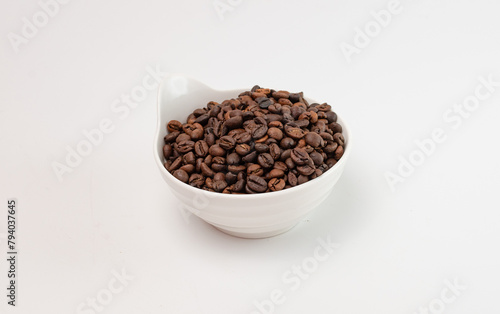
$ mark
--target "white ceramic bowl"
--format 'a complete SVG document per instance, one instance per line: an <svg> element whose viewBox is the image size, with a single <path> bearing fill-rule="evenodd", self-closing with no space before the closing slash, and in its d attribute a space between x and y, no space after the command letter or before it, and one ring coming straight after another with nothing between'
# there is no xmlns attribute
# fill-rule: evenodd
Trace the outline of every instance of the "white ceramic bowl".
<svg viewBox="0 0 500 314"><path fill-rule="evenodd" d="M338 163L318 178L289 189L261 194L240 195L226 194L206 191L193 187L178 180L164 168L163 148L164 144L163 138L167 134L166 125L172 118L183 122L194 109L204 107L210 100L221 102L226 99L236 98L243 90L217 91L197 81L181 75L173 75L165 78L159 88L158 103L158 121L154 147L154 157L161 174L173 193L181 203L182 207L224 232L231 235L246 238L261 238L273 236L285 232L293 227L328 197L341 175L351 150L352 144L350 130L340 116L337 121L343 126L343 134L346 140L346 148L343 156ZM315 102L306 97L310 103Z"/></svg>

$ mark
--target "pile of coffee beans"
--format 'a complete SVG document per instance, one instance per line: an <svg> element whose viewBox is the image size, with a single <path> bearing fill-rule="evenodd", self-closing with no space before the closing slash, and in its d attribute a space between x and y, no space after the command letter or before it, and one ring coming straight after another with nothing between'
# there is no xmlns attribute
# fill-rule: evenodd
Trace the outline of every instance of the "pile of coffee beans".
<svg viewBox="0 0 500 314"><path fill-rule="evenodd" d="M341 125L337 123L337 116L328 104L308 103L301 93L293 93L254 86L251 90L243 92L236 98L226 100L221 103L211 101L205 107L194 110L187 118L185 123L175 120L168 121L167 134L164 139L163 153L165 158L164 166L177 179L194 187L210 191L234 194L250 194L277 191L296 186L320 176L337 163L344 153L345 142Z"/></svg>

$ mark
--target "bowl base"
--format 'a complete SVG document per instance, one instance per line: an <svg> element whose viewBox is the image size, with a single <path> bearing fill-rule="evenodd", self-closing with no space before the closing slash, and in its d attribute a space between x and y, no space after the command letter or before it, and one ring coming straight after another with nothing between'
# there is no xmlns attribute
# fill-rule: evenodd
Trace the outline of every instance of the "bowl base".
<svg viewBox="0 0 500 314"><path fill-rule="evenodd" d="M299 223L295 222L293 224L280 229L267 231L263 232L246 232L226 229L216 226L213 226L220 231L226 234L236 237L248 239L256 239L273 237L286 232L290 230L298 224Z"/></svg>

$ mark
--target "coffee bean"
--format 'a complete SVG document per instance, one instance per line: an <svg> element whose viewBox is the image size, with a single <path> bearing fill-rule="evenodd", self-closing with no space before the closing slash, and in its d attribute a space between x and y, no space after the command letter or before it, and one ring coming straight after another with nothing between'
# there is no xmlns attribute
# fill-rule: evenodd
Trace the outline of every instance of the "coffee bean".
<svg viewBox="0 0 500 314"><path fill-rule="evenodd" d="M323 138L318 134L313 132L310 132L306 134L304 138L306 143L314 148L323 147L325 143L324 142Z"/></svg>
<svg viewBox="0 0 500 314"><path fill-rule="evenodd" d="M302 93L289 93L289 98L292 103L294 103L299 102L302 97Z"/></svg>
<svg viewBox="0 0 500 314"><path fill-rule="evenodd" d="M245 131L246 132L239 133L239 134L235 136L236 143L241 144L250 142L252 139L252 138L251 134Z"/></svg>
<svg viewBox="0 0 500 314"><path fill-rule="evenodd" d="M188 174L192 174L194 172L195 168L196 167L192 164L188 164L181 166L179 169L186 171Z"/></svg>
<svg viewBox="0 0 500 314"><path fill-rule="evenodd" d="M203 114L198 117L193 121L196 123L198 123L202 125L206 125L210 117L211 116L207 113L206 113L204 114Z"/></svg>
<svg viewBox="0 0 500 314"><path fill-rule="evenodd" d="M285 174L283 170L278 169L274 168L276 169L272 169L268 174L268 177L271 178L282 178L284 175Z"/></svg>
<svg viewBox="0 0 500 314"><path fill-rule="evenodd" d="M252 175L259 176L263 176L264 174L264 169L258 164L250 164L247 168L247 174L248 176Z"/></svg>
<svg viewBox="0 0 500 314"><path fill-rule="evenodd" d="M200 188L204 185L205 179L202 174L195 173L191 175L189 179L189 183L190 185L195 187Z"/></svg>
<svg viewBox="0 0 500 314"><path fill-rule="evenodd" d="M226 161L224 157L217 156L212 159L211 169L215 172L226 172L227 170L227 166Z"/></svg>
<svg viewBox="0 0 500 314"><path fill-rule="evenodd" d="M272 143L274 144L269 145L269 153L274 160L278 160L279 159L281 154L281 150L277 144L276 143Z"/></svg>
<svg viewBox="0 0 500 314"><path fill-rule="evenodd" d="M296 165L295 164L292 159L293 158L287 158L285 161L285 163L287 167L287 168L291 169L295 168Z"/></svg>
<svg viewBox="0 0 500 314"><path fill-rule="evenodd" d="M268 129L267 133L269 136L270 137L276 139L277 141L281 141L283 138L283 133L279 128L275 127L272 127Z"/></svg>
<svg viewBox="0 0 500 314"><path fill-rule="evenodd" d="M259 153L265 153L269 151L269 146L267 144L261 143L256 143L254 149L255 147L255 150Z"/></svg>
<svg viewBox="0 0 500 314"><path fill-rule="evenodd" d="M250 153L251 149L250 145L246 144L238 144L235 149L236 153L241 156L244 156Z"/></svg>
<svg viewBox="0 0 500 314"><path fill-rule="evenodd" d="M213 156L224 156L226 155L226 151L218 144L213 144L209 149L209 154Z"/></svg>
<svg viewBox="0 0 500 314"><path fill-rule="evenodd" d="M314 151L309 154L310 157L313 161L315 166L318 166L322 164L324 159L322 155L316 151Z"/></svg>
<svg viewBox="0 0 500 314"><path fill-rule="evenodd" d="M251 175L247 177L247 181L246 186L252 191L260 193L265 192L267 189L267 182L261 177L253 175Z"/></svg>
<svg viewBox="0 0 500 314"><path fill-rule="evenodd" d="M329 123L336 122L337 122L337 114L335 112L329 111L330 112L326 112L326 116Z"/></svg>
<svg viewBox="0 0 500 314"><path fill-rule="evenodd" d="M332 133L342 133L342 126L339 124L335 122L333 122L328 125L329 129L330 129L334 132Z"/></svg>
<svg viewBox="0 0 500 314"><path fill-rule="evenodd" d="M281 161L275 161L274 166L275 169L283 171L284 173L288 171L288 167L286 166L285 162Z"/></svg>
<svg viewBox="0 0 500 314"><path fill-rule="evenodd" d="M179 134L176 138L175 141L177 143L188 141L192 140L191 139L190 136L184 133Z"/></svg>
<svg viewBox="0 0 500 314"><path fill-rule="evenodd" d="M241 160L240 156L236 153L232 153L228 155L226 159L228 165L235 165L239 164Z"/></svg>
<svg viewBox="0 0 500 314"><path fill-rule="evenodd" d="M241 125L242 127L243 119L241 115L237 115L239 116L235 116L225 121L224 124L228 129L235 129L240 127Z"/></svg>
<svg viewBox="0 0 500 314"><path fill-rule="evenodd" d="M291 138L296 140L300 139L305 136L305 131L298 127L285 127L285 132L287 136Z"/></svg>
<svg viewBox="0 0 500 314"><path fill-rule="evenodd" d="M343 146L345 141L345 139L343 135L341 134L343 133L335 133L333 136L335 142L339 144L337 145Z"/></svg>
<svg viewBox="0 0 500 314"><path fill-rule="evenodd" d="M242 179L240 180L238 180L234 185L234 191L236 192L240 192L244 190L246 185L246 180Z"/></svg>
<svg viewBox="0 0 500 314"><path fill-rule="evenodd" d="M270 105L274 104L273 100L266 97L260 97L254 100L259 104L259 107L263 109L267 109Z"/></svg>
<svg viewBox="0 0 500 314"><path fill-rule="evenodd" d="M342 146L338 146L338 147L335 152L334 154L334 158L338 161L343 155L344 154L344 150Z"/></svg>
<svg viewBox="0 0 500 314"><path fill-rule="evenodd" d="M227 186L228 185L226 181L224 180L214 180L213 183L213 189L217 192L222 192Z"/></svg>
<svg viewBox="0 0 500 314"><path fill-rule="evenodd" d="M297 166L297 171L301 174L307 176L308 176L315 172L315 167L310 165L306 164L307 165Z"/></svg>
<svg viewBox="0 0 500 314"><path fill-rule="evenodd" d="M174 142L180 133L179 131L175 131L168 134L167 134L164 138L165 145L166 144Z"/></svg>
<svg viewBox="0 0 500 314"><path fill-rule="evenodd" d="M228 171L232 172L232 173L240 175L238 174L246 170L246 166L242 165L229 165L228 167Z"/></svg>
<svg viewBox="0 0 500 314"><path fill-rule="evenodd" d="M298 185L298 180L296 176L293 172L289 172L287 178L288 182L292 187Z"/></svg>
<svg viewBox="0 0 500 314"><path fill-rule="evenodd" d="M303 176L302 174L298 176L297 181L298 184L302 184L308 182L306 181L310 181L309 180L308 176L304 175Z"/></svg>
<svg viewBox="0 0 500 314"><path fill-rule="evenodd" d="M286 184L284 179L279 178L272 178L268 183L268 187L270 191L279 191L284 189Z"/></svg>
<svg viewBox="0 0 500 314"><path fill-rule="evenodd" d="M169 159L172 154L172 150L173 150L171 145L170 144L166 144L165 146L164 144L163 150L163 154L165 159Z"/></svg>
<svg viewBox="0 0 500 314"><path fill-rule="evenodd" d="M292 138L288 137L284 137L280 142L280 147L284 149L289 149L294 147L295 146L295 142Z"/></svg>
<svg viewBox="0 0 500 314"><path fill-rule="evenodd" d="M193 152L192 151L182 156L184 165L185 164L192 164L194 165L196 161L196 158Z"/></svg>
<svg viewBox="0 0 500 314"><path fill-rule="evenodd" d="M215 173L214 172L206 163L202 163L201 166L201 170L202 174L206 177L213 177Z"/></svg>
<svg viewBox="0 0 500 314"><path fill-rule="evenodd" d="M246 163L253 163L257 159L258 153L255 151L253 151L241 158L242 161Z"/></svg>
<svg viewBox="0 0 500 314"><path fill-rule="evenodd" d="M189 176L186 171L179 169L173 172L174 177L175 177L179 180L185 183L187 183L189 178Z"/></svg>
<svg viewBox="0 0 500 314"><path fill-rule="evenodd" d="M182 123L180 121L174 120L172 120L168 122L167 127L167 131L169 132L180 131L182 128Z"/></svg>
<svg viewBox="0 0 500 314"><path fill-rule="evenodd" d="M332 142L328 144L323 150L325 153L330 154L334 153L336 150L338 146L339 145L335 142Z"/></svg>
<svg viewBox="0 0 500 314"><path fill-rule="evenodd" d="M227 135L220 138L219 143L220 147L227 151L232 149L234 148L236 144L236 140L232 137L228 135Z"/></svg>
<svg viewBox="0 0 500 314"><path fill-rule="evenodd" d="M288 98L290 94L288 91L279 91L272 93L272 96L276 99L278 99L283 98L288 99Z"/></svg>
<svg viewBox="0 0 500 314"><path fill-rule="evenodd" d="M173 161L170 166L168 170L169 172L173 172L173 171L178 169L182 164L183 161L181 155L174 160Z"/></svg>
<svg viewBox="0 0 500 314"><path fill-rule="evenodd" d="M195 144L194 149L196 156L200 157L204 157L208 154L209 150L209 146L207 142L205 141L197 141Z"/></svg>
<svg viewBox="0 0 500 314"><path fill-rule="evenodd" d="M262 153L264 154L260 154L257 159L258 163L264 168L269 168L273 167L274 163L274 159L273 158L269 153Z"/></svg>
<svg viewBox="0 0 500 314"><path fill-rule="evenodd" d="M299 148L297 147L293 149L291 153L291 158L296 165L303 165L307 163L309 158L309 154L302 148Z"/></svg>

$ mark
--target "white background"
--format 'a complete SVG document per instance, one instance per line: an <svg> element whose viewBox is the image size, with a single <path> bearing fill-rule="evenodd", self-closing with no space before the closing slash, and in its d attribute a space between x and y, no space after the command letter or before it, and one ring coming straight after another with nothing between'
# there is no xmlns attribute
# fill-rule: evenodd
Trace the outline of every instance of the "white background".
<svg viewBox="0 0 500 314"><path fill-rule="evenodd" d="M391 22L348 62L340 48L341 43L353 44L356 31L375 19L369 12L387 9L388 1L295 1L273 0L232 1L235 7L220 18L211 0L181 1L70 1L15 52L8 33L22 34L23 18L30 20L41 10L37 1L3 1L0 13L0 250L0 313L62 313L95 313L86 305L88 298L104 297L114 273L124 271L134 278L101 309L103 313L252 313L276 288L284 293L285 301L275 307L274 313L419 313L419 307L436 306L435 313L499 313L500 219L499 87L458 127L442 118L446 111L473 94L481 76L500 80L500 4L493 0L401 0L402 13L393 15ZM343 176L325 204L288 233L270 239L246 240L227 236L194 217L184 218L154 163L152 150L156 116L156 89L124 119L110 109L113 101L140 85L148 67L187 74L219 89L250 88L254 85L305 92L310 97L327 102L352 126L354 149ZM7 307L6 200L12 196L19 200L18 228L19 270L18 307ZM75 169L58 180L51 164L65 161L67 146L74 148L84 139L82 131L96 128L103 117L112 120L115 129ZM398 174L399 156L406 158L418 149L414 141L429 138L435 127L444 130L447 140L437 145L433 153L392 191L383 174L389 171ZM294 290L281 277L294 266L314 256L318 238L329 239L341 246ZM468 287L441 310L441 294L446 288L446 279Z"/></svg>

